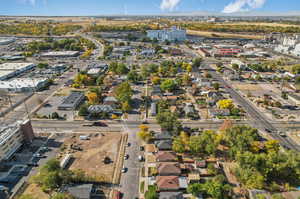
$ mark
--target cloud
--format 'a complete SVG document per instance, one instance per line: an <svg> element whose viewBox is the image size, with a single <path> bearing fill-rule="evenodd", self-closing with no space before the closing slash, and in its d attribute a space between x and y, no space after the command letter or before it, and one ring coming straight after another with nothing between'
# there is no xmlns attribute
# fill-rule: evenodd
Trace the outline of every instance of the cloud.
<svg viewBox="0 0 300 199"><path fill-rule="evenodd" d="M173 11L177 6L180 2L182 0L162 0L160 5L160 9L164 11Z"/></svg>
<svg viewBox="0 0 300 199"><path fill-rule="evenodd" d="M254 9L260 8L263 7L266 1L267 0L234 0L236 1L232 2L226 6L225 7L222 12L225 13L230 13L239 12L248 11Z"/></svg>

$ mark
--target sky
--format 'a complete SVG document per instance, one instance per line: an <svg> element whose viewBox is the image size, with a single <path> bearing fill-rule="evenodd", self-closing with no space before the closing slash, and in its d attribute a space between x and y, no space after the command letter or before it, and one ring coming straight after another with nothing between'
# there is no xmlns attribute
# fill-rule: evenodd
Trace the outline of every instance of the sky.
<svg viewBox="0 0 300 199"><path fill-rule="evenodd" d="M300 0L0 0L1 5L0 8L0 15L37 15L74 16L109 15L128 15L159 14L163 14L177 12L182 12L184 13L202 11L229 13L254 11L265 12L277 12L282 13L292 11L300 11Z"/></svg>

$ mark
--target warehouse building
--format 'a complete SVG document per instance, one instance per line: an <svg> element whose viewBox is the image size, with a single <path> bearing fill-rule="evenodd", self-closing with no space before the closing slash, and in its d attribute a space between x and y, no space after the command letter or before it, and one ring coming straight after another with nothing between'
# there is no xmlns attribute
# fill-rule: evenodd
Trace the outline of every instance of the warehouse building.
<svg viewBox="0 0 300 199"><path fill-rule="evenodd" d="M84 101L85 97L84 93L83 92L73 91L68 97L63 100L62 105L61 103L58 107L59 110L74 110Z"/></svg>
<svg viewBox="0 0 300 199"><path fill-rule="evenodd" d="M1 125L0 128L0 162L3 161L7 160L26 142L31 143L34 138L34 133L31 124L32 123L28 120L24 121L19 121L15 124L11 125Z"/></svg>
<svg viewBox="0 0 300 199"><path fill-rule="evenodd" d="M34 68L36 65L32 63L2 63L4 64L0 64L0 80L5 80L7 79L23 73L28 71Z"/></svg>
<svg viewBox="0 0 300 199"><path fill-rule="evenodd" d="M28 78L18 78L20 79L15 79L11 81L0 81L0 90L6 91L9 92L26 92L37 91L43 88L48 85L49 80L45 78L34 79Z"/></svg>
<svg viewBox="0 0 300 199"><path fill-rule="evenodd" d="M11 43L15 42L15 38L0 38L0 45L7 45Z"/></svg>
<svg viewBox="0 0 300 199"><path fill-rule="evenodd" d="M42 53L41 55L43 57L77 57L79 55L79 51L53 51L51 52Z"/></svg>
<svg viewBox="0 0 300 199"><path fill-rule="evenodd" d="M181 29L174 26L173 27L169 29L159 30L148 30L147 33L147 37L149 37L151 39L156 39L160 41L167 41L165 40L172 41L182 41L186 40L186 30Z"/></svg>

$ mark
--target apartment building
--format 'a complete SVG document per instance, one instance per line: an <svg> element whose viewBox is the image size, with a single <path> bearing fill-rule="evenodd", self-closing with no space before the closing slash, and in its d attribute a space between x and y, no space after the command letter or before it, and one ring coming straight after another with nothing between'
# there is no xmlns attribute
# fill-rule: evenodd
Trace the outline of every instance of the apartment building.
<svg viewBox="0 0 300 199"><path fill-rule="evenodd" d="M3 161L7 160L26 142L30 142L33 140L34 136L33 130L31 124L29 120L25 120L27 121L19 121L15 123L17 124L10 125L0 126L0 162Z"/></svg>

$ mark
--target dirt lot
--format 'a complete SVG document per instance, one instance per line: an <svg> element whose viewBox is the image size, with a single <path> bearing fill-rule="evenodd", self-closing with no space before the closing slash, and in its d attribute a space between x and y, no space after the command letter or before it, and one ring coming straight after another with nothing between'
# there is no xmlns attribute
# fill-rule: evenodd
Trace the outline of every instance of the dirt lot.
<svg viewBox="0 0 300 199"><path fill-rule="evenodd" d="M121 134L117 133L101 133L97 134L92 134L89 140L79 140L79 135L74 136L71 138L65 140L65 146L70 146L71 144L81 147L82 151L71 150L67 148L64 152L68 153L74 151L73 156L75 159L73 163L71 164L70 168L71 170L76 169L80 169L84 171L89 175L94 177L98 180L109 182L113 181L112 180L115 166L116 159L118 156L121 137ZM112 164L104 164L103 160L107 156L112 160Z"/></svg>
<svg viewBox="0 0 300 199"><path fill-rule="evenodd" d="M237 89L243 92L246 91L257 91L262 90L262 89L260 85L252 84L234 84L233 86Z"/></svg>
<svg viewBox="0 0 300 199"><path fill-rule="evenodd" d="M264 37L261 35L243 34L233 33L224 33L220 32L206 31L201 31L187 30L187 33L190 35L202 36L207 37L214 37L229 38L238 38L255 39L261 39Z"/></svg>

